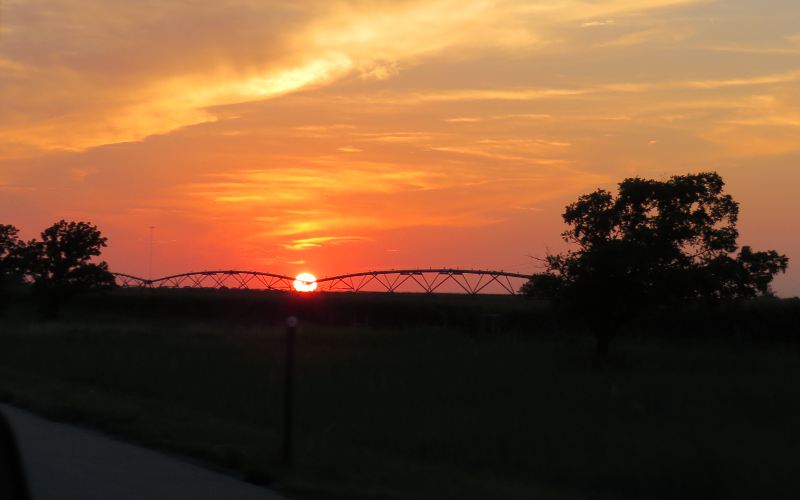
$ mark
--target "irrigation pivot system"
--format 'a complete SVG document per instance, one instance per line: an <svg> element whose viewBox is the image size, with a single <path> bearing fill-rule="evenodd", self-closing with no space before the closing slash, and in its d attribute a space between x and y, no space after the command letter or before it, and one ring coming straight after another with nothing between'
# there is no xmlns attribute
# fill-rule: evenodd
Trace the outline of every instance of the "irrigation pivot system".
<svg viewBox="0 0 800 500"><path fill-rule="evenodd" d="M486 293L516 294L521 286L530 279L530 275L500 271L443 268L439 269L413 269L370 271L321 278L316 280L319 291L369 292L390 292L457 293L475 294ZM115 273L117 284L122 287L242 289L253 289L293 291L295 278L288 276L266 272L231 270L220 271L203 271L179 274L152 279L147 279L121 273Z"/></svg>

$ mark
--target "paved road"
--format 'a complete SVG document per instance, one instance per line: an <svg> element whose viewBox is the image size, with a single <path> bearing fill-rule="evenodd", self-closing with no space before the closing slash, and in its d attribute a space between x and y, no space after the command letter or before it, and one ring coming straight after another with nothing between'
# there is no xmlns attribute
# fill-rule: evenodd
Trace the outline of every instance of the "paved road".
<svg viewBox="0 0 800 500"><path fill-rule="evenodd" d="M8 418L16 434L34 500L284 500L273 492L148 449L120 442L84 429L49 421L24 411L1 404L0 409Z"/></svg>

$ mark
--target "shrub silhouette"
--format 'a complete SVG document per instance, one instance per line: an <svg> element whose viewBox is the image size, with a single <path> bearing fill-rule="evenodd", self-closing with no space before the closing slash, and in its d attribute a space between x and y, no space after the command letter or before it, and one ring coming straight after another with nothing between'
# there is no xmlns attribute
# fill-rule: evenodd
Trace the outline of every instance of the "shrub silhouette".
<svg viewBox="0 0 800 500"><path fill-rule="evenodd" d="M563 218L570 228L561 235L578 249L545 257L546 271L533 277L522 289L528 295L551 299L571 314L581 316L596 335L599 355L607 356L611 339L623 324L648 308L691 301L721 302L773 294L770 285L775 275L786 270L789 258L774 251L754 251L745 245L738 253L736 223L740 207L731 196L723 193L724 182L716 172L674 176L666 181L630 178L620 182L617 195L601 189L585 195L566 207Z"/></svg>

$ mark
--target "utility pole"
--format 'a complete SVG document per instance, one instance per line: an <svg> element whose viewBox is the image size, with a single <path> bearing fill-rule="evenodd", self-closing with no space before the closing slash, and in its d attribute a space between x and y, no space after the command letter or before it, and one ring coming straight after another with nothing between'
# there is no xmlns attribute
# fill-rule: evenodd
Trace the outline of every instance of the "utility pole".
<svg viewBox="0 0 800 500"><path fill-rule="evenodd" d="M152 272L153 266L153 252L154 232L155 226L149 226L149 257L148 276L148 280L152 280L153 276Z"/></svg>

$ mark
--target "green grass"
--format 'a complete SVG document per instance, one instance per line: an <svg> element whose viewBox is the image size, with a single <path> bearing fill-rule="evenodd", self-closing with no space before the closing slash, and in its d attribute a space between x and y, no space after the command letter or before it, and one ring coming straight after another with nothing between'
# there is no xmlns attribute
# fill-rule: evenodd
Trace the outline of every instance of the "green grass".
<svg viewBox="0 0 800 500"><path fill-rule="evenodd" d="M384 322L364 317L359 326L304 324L298 338L296 466L289 470L278 465L282 409L283 329L275 325L280 307L265 327L258 324L258 300L241 296L220 310L210 311L204 299L218 295L181 296L182 306L149 315L125 294L98 303L74 304L59 323L36 321L24 302L17 303L0 329L0 396L56 418L82 422L147 445L180 452L226 468L254 481L269 481L294 498L459 499L703 499L796 498L800 483L796 468L800 444L800 354L795 342L716 338L701 339L630 336L612 344L613 358L601 367L594 362L592 339L575 334L504 332L489 335L462 328L455 319L460 308L498 310L515 318L531 305L488 298L473 306L456 297L430 307L424 298L398 299L452 315L435 326L412 325L398 319L396 328L384 316L399 306L373 298L361 310L378 310ZM173 299L155 296L151 307ZM355 303L365 298L327 298Z"/></svg>

